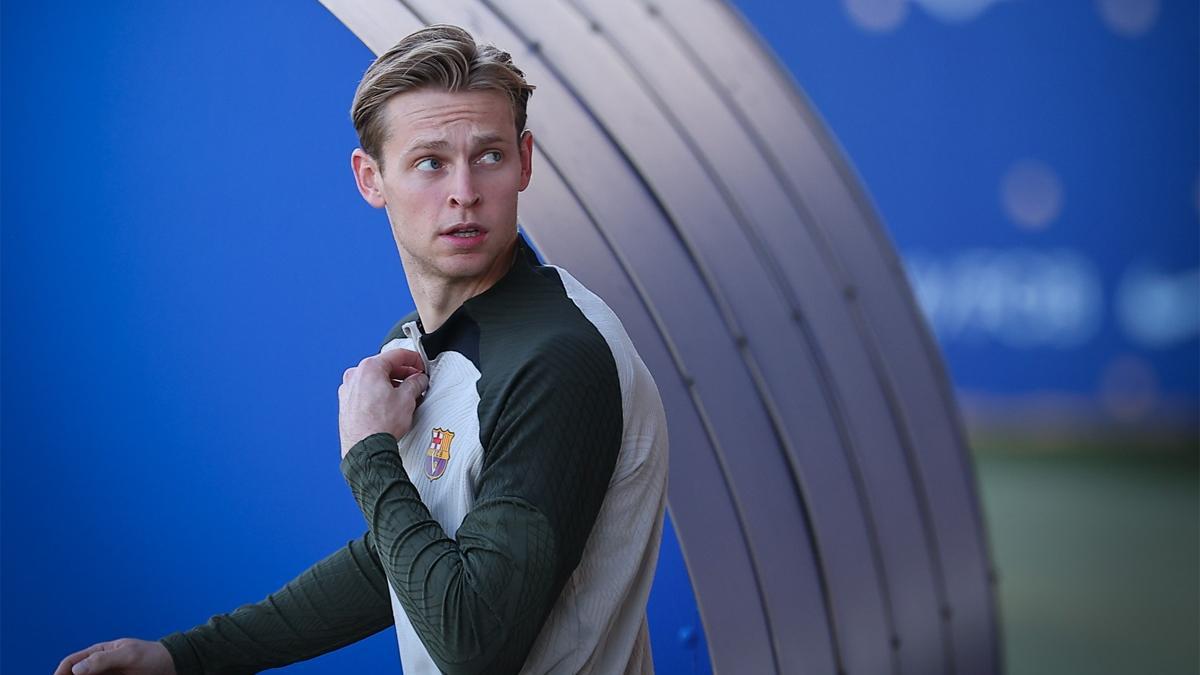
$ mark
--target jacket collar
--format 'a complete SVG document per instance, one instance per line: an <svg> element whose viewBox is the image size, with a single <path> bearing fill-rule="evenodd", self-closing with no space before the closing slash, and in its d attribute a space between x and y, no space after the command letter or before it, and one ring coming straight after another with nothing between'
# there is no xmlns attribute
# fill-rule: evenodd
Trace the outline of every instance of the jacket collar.
<svg viewBox="0 0 1200 675"><path fill-rule="evenodd" d="M523 231L519 230L512 262L507 272L494 284L480 293L468 299L448 317L446 321L435 331L426 334L418 316L417 325L423 335L422 342L431 352L440 352L439 345L449 344L467 326L474 323L469 314L483 307L493 299L502 295L515 284L532 274L536 274L535 268L542 266L542 262L533 248L528 242Z"/></svg>

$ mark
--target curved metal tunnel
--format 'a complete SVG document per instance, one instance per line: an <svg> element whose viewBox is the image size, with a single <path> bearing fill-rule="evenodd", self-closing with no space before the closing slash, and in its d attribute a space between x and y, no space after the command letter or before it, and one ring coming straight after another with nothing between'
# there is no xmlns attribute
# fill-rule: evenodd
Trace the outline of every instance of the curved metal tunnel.
<svg viewBox="0 0 1200 675"><path fill-rule="evenodd" d="M718 0L320 0L376 54L427 23L454 23L509 52L537 88L528 117L536 138L534 188L521 195L521 225L547 259L568 269L614 308L658 381L671 424L670 509L697 598L715 671L728 673L993 674L1002 671L989 559L972 467L947 377L895 253L855 176L805 98L735 11Z"/></svg>

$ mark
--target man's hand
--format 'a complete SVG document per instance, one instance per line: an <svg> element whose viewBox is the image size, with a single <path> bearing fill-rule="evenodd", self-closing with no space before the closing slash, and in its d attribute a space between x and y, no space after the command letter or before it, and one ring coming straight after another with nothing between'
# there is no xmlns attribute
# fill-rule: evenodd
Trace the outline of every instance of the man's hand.
<svg viewBox="0 0 1200 675"><path fill-rule="evenodd" d="M409 431L417 402L428 386L428 378L423 372L423 364L417 352L400 349L394 349L363 359L358 366L345 371L342 384L339 388L339 424L341 443L341 454L343 458L357 442L375 433L390 433L398 439Z"/></svg>
<svg viewBox="0 0 1200 675"><path fill-rule="evenodd" d="M176 675L173 660L165 646L160 643L130 638L122 638L108 642L99 643L64 658L55 671L53 675L97 675L107 673L115 675Z"/></svg>

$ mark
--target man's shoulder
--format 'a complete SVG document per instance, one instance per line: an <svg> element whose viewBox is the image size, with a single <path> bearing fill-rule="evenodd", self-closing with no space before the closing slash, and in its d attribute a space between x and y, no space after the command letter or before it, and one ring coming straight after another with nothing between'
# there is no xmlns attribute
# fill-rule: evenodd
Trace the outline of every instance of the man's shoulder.
<svg viewBox="0 0 1200 675"><path fill-rule="evenodd" d="M517 371L537 364L554 363L555 367L573 370L579 365L599 359L612 361L612 354L606 341L596 327L579 314L571 315L565 313L557 316L558 320L538 324L531 322L513 324L510 330L484 332L484 337L481 341L482 354L485 368L499 366L504 370Z"/></svg>
<svg viewBox="0 0 1200 675"><path fill-rule="evenodd" d="M539 266L519 291L510 293L504 300L505 312L489 312L480 326L492 352L504 355L507 359L534 360L556 353L576 352L582 355L606 354L610 351L596 320L579 301L572 287L579 284L563 270L552 266Z"/></svg>

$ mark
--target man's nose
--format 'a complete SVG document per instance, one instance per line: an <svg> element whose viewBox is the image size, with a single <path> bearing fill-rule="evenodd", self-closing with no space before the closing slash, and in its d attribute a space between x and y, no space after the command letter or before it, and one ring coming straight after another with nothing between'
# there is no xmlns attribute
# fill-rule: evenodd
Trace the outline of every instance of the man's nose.
<svg viewBox="0 0 1200 675"><path fill-rule="evenodd" d="M460 208L469 208L478 203L480 197L475 187L475 182L470 168L464 168L455 172L452 187L448 197L450 206Z"/></svg>

